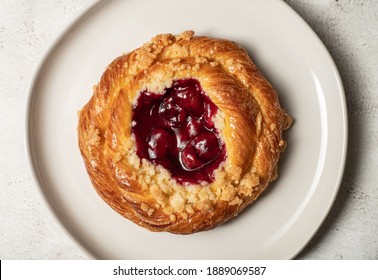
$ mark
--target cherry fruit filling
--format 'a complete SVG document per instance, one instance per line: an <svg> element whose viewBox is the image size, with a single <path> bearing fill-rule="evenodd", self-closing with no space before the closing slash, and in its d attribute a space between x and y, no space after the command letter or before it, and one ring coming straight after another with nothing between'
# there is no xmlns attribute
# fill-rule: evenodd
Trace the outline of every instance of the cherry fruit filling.
<svg viewBox="0 0 378 280"><path fill-rule="evenodd" d="M219 138L219 134L214 125L213 118L217 111L217 107L204 92L198 80L190 78L174 81L171 87L164 90L163 94L150 92L146 90L141 92L133 108L132 131L136 141L136 152L139 157L160 165L169 170L178 183L185 185L190 184L198 184L202 182L212 182L214 178L214 171L226 159L225 146Z"/></svg>

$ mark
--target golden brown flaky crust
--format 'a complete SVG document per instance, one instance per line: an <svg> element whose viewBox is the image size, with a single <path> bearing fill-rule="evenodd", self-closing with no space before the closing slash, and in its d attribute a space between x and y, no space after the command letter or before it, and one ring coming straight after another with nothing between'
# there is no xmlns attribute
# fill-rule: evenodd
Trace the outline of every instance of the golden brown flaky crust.
<svg viewBox="0 0 378 280"><path fill-rule="evenodd" d="M231 41L206 37L194 36L194 32L186 31L179 35L163 34L157 36L140 48L117 58L108 66L94 90L93 96L80 112L78 129L79 145L89 176L97 192L114 210L135 223L152 231L165 231L184 234L210 229L234 217L262 193L270 182L277 177L277 162L287 143L282 139L282 131L290 126L291 118L281 109L276 92L253 63L246 51L237 44ZM131 133L132 106L141 90L148 89L155 92L160 92L175 80L189 77L198 79L204 91L218 107L216 124L226 148L226 160L215 172L215 182L198 185L182 186L172 179L168 171L145 160L139 159L135 152L135 141Z"/></svg>

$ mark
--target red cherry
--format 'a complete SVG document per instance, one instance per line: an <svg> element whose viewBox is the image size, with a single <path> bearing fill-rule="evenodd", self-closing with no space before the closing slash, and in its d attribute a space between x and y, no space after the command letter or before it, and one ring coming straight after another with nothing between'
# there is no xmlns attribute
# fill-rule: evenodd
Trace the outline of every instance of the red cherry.
<svg viewBox="0 0 378 280"><path fill-rule="evenodd" d="M201 90L199 86L198 82L194 83L187 81L181 83L177 83L173 86L176 88L174 88L177 93L177 97L180 98L180 102L187 112L192 115L196 117L200 117L204 112L204 107L203 103L204 103L201 96Z"/></svg>
<svg viewBox="0 0 378 280"><path fill-rule="evenodd" d="M185 109L191 114L194 116L199 117L204 113L203 102L201 96L196 92L189 92L186 97L186 99L184 105Z"/></svg>
<svg viewBox="0 0 378 280"><path fill-rule="evenodd" d="M185 111L177 102L173 97L169 96L169 97L165 98L159 107L158 113L166 120L166 124L170 126L175 127L179 126L183 124L185 120L187 115Z"/></svg>
<svg viewBox="0 0 378 280"><path fill-rule="evenodd" d="M207 104L205 110L205 112L203 116L203 122L205 126L209 129L215 128L214 127L214 123L212 119L216 110L216 106L213 104Z"/></svg>
<svg viewBox="0 0 378 280"><path fill-rule="evenodd" d="M194 147L190 146L187 146L181 153L181 160L182 164L185 169L190 171L195 170L201 167L202 167L203 163L198 159Z"/></svg>
<svg viewBox="0 0 378 280"><path fill-rule="evenodd" d="M181 129L177 130L175 130L176 140L177 146L180 150L187 145L188 142L190 142L190 137L187 130Z"/></svg>
<svg viewBox="0 0 378 280"><path fill-rule="evenodd" d="M190 118L188 118L188 121L186 125L186 133L187 133L189 137L191 137L195 136L199 134L203 125L201 124L199 120L194 119Z"/></svg>
<svg viewBox="0 0 378 280"><path fill-rule="evenodd" d="M147 140L148 148L148 152L150 159L158 159L167 157L169 153L169 151L172 145L173 141L171 133L163 129L159 128L152 128L150 133L148 136Z"/></svg>
<svg viewBox="0 0 378 280"><path fill-rule="evenodd" d="M209 131L210 132L203 133L197 136L193 141L193 145L198 156L204 163L206 163L216 158L220 151L219 141L218 140L215 134Z"/></svg>

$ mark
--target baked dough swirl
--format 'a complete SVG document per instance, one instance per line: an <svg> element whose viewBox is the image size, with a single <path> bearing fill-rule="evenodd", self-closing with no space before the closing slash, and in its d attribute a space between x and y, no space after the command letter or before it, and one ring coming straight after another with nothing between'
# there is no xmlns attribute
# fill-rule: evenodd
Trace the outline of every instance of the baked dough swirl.
<svg viewBox="0 0 378 280"><path fill-rule="evenodd" d="M194 31L186 31L179 35L165 34L158 35L138 49L117 58L108 66L94 90L93 96L80 112L78 129L79 147L87 170L93 185L99 194L114 210L135 223L152 231L166 231L174 233L185 234L211 229L235 216L258 197L277 176L277 162L286 145L281 133L291 125L291 119L280 106L276 91L264 77L243 48L231 41L206 37L194 36ZM180 184L173 178L168 170L148 160L138 157L132 127L133 108L141 92L147 90L158 94L171 86L174 81L191 78L198 80L202 88L218 109L214 122L226 151L225 159L214 172L212 181L195 184Z"/></svg>

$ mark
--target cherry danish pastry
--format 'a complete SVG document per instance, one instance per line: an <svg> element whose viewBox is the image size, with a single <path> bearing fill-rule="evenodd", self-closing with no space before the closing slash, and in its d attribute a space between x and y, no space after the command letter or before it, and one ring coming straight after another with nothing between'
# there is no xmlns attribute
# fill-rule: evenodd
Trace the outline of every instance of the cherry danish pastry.
<svg viewBox="0 0 378 280"><path fill-rule="evenodd" d="M193 31L186 31L179 35L165 34L158 35L138 49L117 58L108 66L94 90L93 96L80 112L78 130L79 146L87 170L94 187L101 197L116 211L136 224L153 231L166 231L174 233L185 234L211 229L235 216L260 195L271 181L277 178L277 162L286 145L281 133L291 125L291 117L281 108L276 92L257 68L245 50L235 43L227 40L195 36Z"/></svg>

